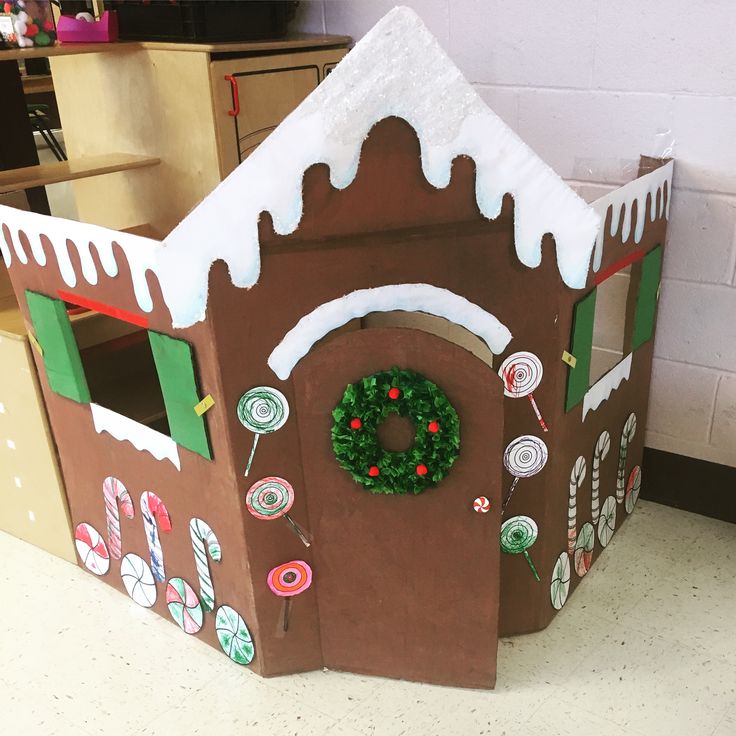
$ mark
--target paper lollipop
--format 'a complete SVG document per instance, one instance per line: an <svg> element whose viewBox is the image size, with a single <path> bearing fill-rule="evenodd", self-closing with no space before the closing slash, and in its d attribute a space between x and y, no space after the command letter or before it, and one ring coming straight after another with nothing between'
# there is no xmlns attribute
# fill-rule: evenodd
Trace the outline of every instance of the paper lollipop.
<svg viewBox="0 0 736 736"><path fill-rule="evenodd" d="M500 541L502 552L509 554L523 554L527 561L536 580L540 580L538 573L527 551L536 541L538 534L538 528L536 522L528 516L515 516L503 523L501 529Z"/></svg>
<svg viewBox="0 0 736 736"><path fill-rule="evenodd" d="M540 472L544 467L548 458L548 450L544 441L534 435L523 435L513 440L504 451L503 464L514 479L504 502L502 512L506 508L520 478L530 477Z"/></svg>
<svg viewBox="0 0 736 736"><path fill-rule="evenodd" d="M488 498L484 496L480 496L474 500L473 505L474 510L478 513L487 513L490 509L490 502Z"/></svg>
<svg viewBox="0 0 736 736"><path fill-rule="evenodd" d="M283 426L289 417L289 406L286 398L279 390L265 386L261 386L248 390L238 402L237 411L238 418L245 428L255 433L255 437L244 475L248 476L254 457L259 438L263 434L275 432Z"/></svg>
<svg viewBox="0 0 736 736"><path fill-rule="evenodd" d="M569 488L568 517L568 553L571 557L574 555L577 533L577 510L576 503L577 491L581 485L586 475L587 469L586 462L583 456L579 456L576 461L570 475Z"/></svg>
<svg viewBox="0 0 736 736"><path fill-rule="evenodd" d="M568 596L571 575L569 558L566 552L562 552L559 556L556 562L553 570L550 591L551 603L556 610L560 610L565 603Z"/></svg>
<svg viewBox="0 0 736 736"><path fill-rule="evenodd" d="M284 517L292 531L299 537L307 548L312 544L307 533L287 514L294 502L294 489L288 481L279 477L271 476L262 479L253 484L247 492L245 501L248 511L258 519L267 520L272 520Z"/></svg>
<svg viewBox="0 0 736 736"><path fill-rule="evenodd" d="M620 503L624 502L626 483L626 463L628 447L636 433L637 425L636 415L632 412L628 417L624 425L621 436L617 476L616 501Z"/></svg>
<svg viewBox="0 0 736 736"><path fill-rule="evenodd" d="M217 637L221 647L228 657L237 664L246 665L252 661L255 655L255 649L250 632L245 622L235 609L225 604L217 610L215 624Z"/></svg>
<svg viewBox="0 0 736 736"><path fill-rule="evenodd" d="M268 586L274 594L285 599L283 618L283 630L288 631L290 603L292 597L300 594L310 587L312 580L312 570L306 562L299 560L295 560L275 567L269 572L267 578Z"/></svg>
<svg viewBox="0 0 736 736"><path fill-rule="evenodd" d="M600 471L600 464L607 456L609 452L611 444L611 439L608 431L604 430L599 436L594 449L592 466L591 487L591 504L592 520L593 524L597 524L600 512L599 503Z"/></svg>
<svg viewBox="0 0 736 736"><path fill-rule="evenodd" d="M641 484L641 471L640 466L636 465L631 472L627 484L625 499L625 508L627 513L631 514L638 500Z"/></svg>
<svg viewBox="0 0 736 736"><path fill-rule="evenodd" d="M543 431L547 432L548 428L541 414L532 392L540 385L543 374L543 365L537 356L530 352L521 351L508 356L501 365L498 372L504 383L504 392L506 396L514 398L527 397Z"/></svg>
<svg viewBox="0 0 736 736"><path fill-rule="evenodd" d="M82 562L86 568L96 575L104 575L108 572L110 564L110 559L108 551L104 541L98 531L88 523L83 522L77 525L74 536L76 549Z"/></svg>
<svg viewBox="0 0 736 736"><path fill-rule="evenodd" d="M593 553L595 538L595 531L593 525L588 522L581 527L580 533L577 537L574 555L574 563L577 574L581 577L587 573L592 564Z"/></svg>
<svg viewBox="0 0 736 736"><path fill-rule="evenodd" d="M184 632L188 634L195 634L201 629L203 622L203 611L196 594L190 585L183 578L176 577L169 580L166 589L166 603L172 617Z"/></svg>

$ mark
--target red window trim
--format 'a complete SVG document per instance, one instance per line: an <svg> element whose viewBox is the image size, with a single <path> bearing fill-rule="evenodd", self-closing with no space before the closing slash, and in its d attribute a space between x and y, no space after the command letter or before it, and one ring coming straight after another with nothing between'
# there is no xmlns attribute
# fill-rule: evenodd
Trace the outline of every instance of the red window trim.
<svg viewBox="0 0 736 736"><path fill-rule="evenodd" d="M67 292L59 290L57 295L64 301L80 307L86 308L143 328L148 328L149 322L147 317L139 315L93 300Z"/></svg>
<svg viewBox="0 0 736 736"><path fill-rule="evenodd" d="M604 281L629 265L642 259L646 255L646 251L640 250L629 254L624 258L612 264L610 267L596 275L594 282L597 287L599 285Z"/></svg>

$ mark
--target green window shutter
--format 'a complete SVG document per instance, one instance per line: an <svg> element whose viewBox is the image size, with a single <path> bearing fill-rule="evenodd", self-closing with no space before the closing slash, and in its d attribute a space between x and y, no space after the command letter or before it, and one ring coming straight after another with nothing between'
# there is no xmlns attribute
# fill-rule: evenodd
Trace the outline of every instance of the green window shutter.
<svg viewBox="0 0 736 736"><path fill-rule="evenodd" d="M163 334L149 331L149 338L165 404L172 439L180 445L209 459L212 457L207 436L204 417L197 416L194 408L201 400L198 390L191 345L185 341L173 338Z"/></svg>
<svg viewBox="0 0 736 736"><path fill-rule="evenodd" d="M79 351L63 301L26 290L26 298L36 338L43 349L43 360L50 388L56 393L80 403L90 403L90 394Z"/></svg>
<svg viewBox="0 0 736 736"><path fill-rule="evenodd" d="M582 400L589 387L595 308L597 291L594 289L575 305L574 309L571 342L569 351L576 359L576 366L568 368L567 391L565 408L567 412Z"/></svg>
<svg viewBox="0 0 736 736"><path fill-rule="evenodd" d="M650 339L653 335L657 304L657 296L661 277L662 259L662 246L657 246L648 253L643 259L640 284L637 297L632 336L632 350L635 350Z"/></svg>

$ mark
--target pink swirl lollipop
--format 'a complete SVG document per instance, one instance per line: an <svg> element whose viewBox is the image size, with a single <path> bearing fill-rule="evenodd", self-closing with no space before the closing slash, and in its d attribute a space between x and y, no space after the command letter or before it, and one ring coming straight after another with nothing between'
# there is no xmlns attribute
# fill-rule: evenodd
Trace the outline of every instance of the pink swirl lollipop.
<svg viewBox="0 0 736 736"><path fill-rule="evenodd" d="M289 614L291 598L307 590L312 582L312 570L307 562L300 560L294 560L278 566L270 570L267 577L267 583L272 592L277 596L285 598L285 603L283 617L283 631L288 631Z"/></svg>
<svg viewBox="0 0 736 736"><path fill-rule="evenodd" d="M504 392L506 396L513 398L527 397L543 431L547 432L548 428L543 418L533 395L533 391L540 385L543 375L543 364L535 354L525 351L520 351L508 356L500 366L498 373L504 383Z"/></svg>
<svg viewBox="0 0 736 736"><path fill-rule="evenodd" d="M288 513L293 504L295 495L292 485L284 479L276 476L269 476L254 483L247 492L245 501L248 511L255 517L262 520L272 520L284 517L292 531L297 535L306 547L310 546L311 542L308 535L291 517Z"/></svg>

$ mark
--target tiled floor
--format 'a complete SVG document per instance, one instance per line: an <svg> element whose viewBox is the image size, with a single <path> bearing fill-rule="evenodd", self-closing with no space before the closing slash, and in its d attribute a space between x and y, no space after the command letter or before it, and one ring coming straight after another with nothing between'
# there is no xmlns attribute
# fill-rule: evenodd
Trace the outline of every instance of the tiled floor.
<svg viewBox="0 0 736 736"><path fill-rule="evenodd" d="M79 569L0 533L0 622L0 733L33 736L110 734L238 736L284 734L303 736L476 736L567 736L572 733L601 736L736 736L736 527L641 501L636 513L612 542L575 595L547 631L499 643L499 684L494 692L458 690L326 672L265 680L232 663L218 651L182 634L175 625L146 610Z"/></svg>

